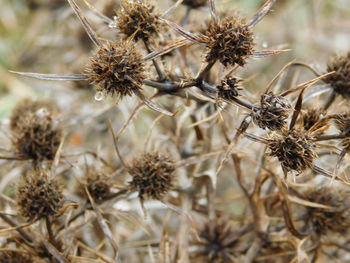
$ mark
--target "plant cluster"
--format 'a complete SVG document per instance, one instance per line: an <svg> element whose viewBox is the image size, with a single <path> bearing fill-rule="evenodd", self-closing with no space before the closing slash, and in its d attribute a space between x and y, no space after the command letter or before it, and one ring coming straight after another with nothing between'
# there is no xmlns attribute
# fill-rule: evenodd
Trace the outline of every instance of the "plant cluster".
<svg viewBox="0 0 350 263"><path fill-rule="evenodd" d="M208 0L159 1L105 0L95 6L88 1L69 0L53 6L32 0L27 6L33 13L42 8L56 14L56 5L67 20L67 25L84 28L85 39L78 31L61 46L62 54L69 41L79 43L67 57L75 62L72 73L54 71L49 74L11 71L21 82L32 77L32 85L50 85L50 99L21 99L0 125L4 135L1 139L0 211L0 263L30 263L149 262L156 263L177 262L190 263L277 262L346 262L350 248L347 234L350 228L349 177L348 154L350 150L350 114L348 109L350 94L350 53L334 56L319 70L312 65L289 57L282 66L275 62L292 50L279 47L261 49L261 37L256 26L268 15L273 20L289 4L285 1L266 0L252 16L245 17L235 10L224 10L224 1ZM259 65L259 59L269 61L264 70Z"/></svg>

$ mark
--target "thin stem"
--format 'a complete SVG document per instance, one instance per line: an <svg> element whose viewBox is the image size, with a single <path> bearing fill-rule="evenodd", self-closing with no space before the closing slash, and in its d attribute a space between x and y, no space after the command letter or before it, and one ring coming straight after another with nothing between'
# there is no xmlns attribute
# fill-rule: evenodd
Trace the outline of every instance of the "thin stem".
<svg viewBox="0 0 350 263"><path fill-rule="evenodd" d="M25 244L32 248L34 248L33 244L33 240L23 229L19 228L15 230L24 238L24 240ZM0 217L7 223L11 226L13 227L17 227L17 224L11 219L4 214L2 213L0 213Z"/></svg>
<svg viewBox="0 0 350 263"><path fill-rule="evenodd" d="M188 6L187 7L185 13L182 19L181 20L180 25L183 26L186 24L187 24L189 16L191 12L192 8Z"/></svg>
<svg viewBox="0 0 350 263"><path fill-rule="evenodd" d="M152 59L153 64L156 70L159 77L159 80L162 81L166 79L166 77L164 73L161 69L159 65L158 66L158 62L154 59ZM149 46L148 42L145 40L143 40L143 42L147 51L149 52L147 53L152 53L152 51Z"/></svg>
<svg viewBox="0 0 350 263"><path fill-rule="evenodd" d="M343 139L347 137L348 136L346 136L342 134L333 134L331 135L321 135L313 139L313 141L323 141L337 139Z"/></svg>
<svg viewBox="0 0 350 263"><path fill-rule="evenodd" d="M47 215L45 218L46 226L49 238L50 243L56 247L56 249L60 250L60 247L57 242L54 235L52 228L52 224L50 219Z"/></svg>
<svg viewBox="0 0 350 263"><path fill-rule="evenodd" d="M196 76L197 83L201 83L204 79L209 73L211 68L212 68L216 61L214 60L212 61L207 63L207 64L204 69L203 69L199 72L197 78Z"/></svg>

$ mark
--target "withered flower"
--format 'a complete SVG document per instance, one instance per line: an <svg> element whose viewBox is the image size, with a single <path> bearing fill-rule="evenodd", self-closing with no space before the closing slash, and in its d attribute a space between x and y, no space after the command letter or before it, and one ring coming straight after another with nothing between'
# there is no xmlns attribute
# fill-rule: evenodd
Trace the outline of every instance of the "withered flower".
<svg viewBox="0 0 350 263"><path fill-rule="evenodd" d="M292 130L286 134L280 135L276 135L269 140L267 145L270 150L270 155L278 158L280 162L282 167L288 171L293 170L299 173L303 172L307 168L312 167L314 159L318 156L315 151L315 145L309 137L302 131Z"/></svg>
<svg viewBox="0 0 350 263"><path fill-rule="evenodd" d="M327 72L331 72L334 71L336 72L328 76L323 79L326 83L330 84L334 91L338 94L342 95L344 98L349 99L350 97L350 52L348 52L347 55L343 56L338 56L334 57L328 65L327 68Z"/></svg>
<svg viewBox="0 0 350 263"><path fill-rule="evenodd" d="M302 128L307 131L308 130L316 123L320 120L323 114L323 113L322 109L318 108L309 108L309 109L302 113Z"/></svg>
<svg viewBox="0 0 350 263"><path fill-rule="evenodd" d="M198 250L191 254L192 263L193 262L224 263L235 262L236 254L236 246L238 242L235 236L236 233L233 228L228 221L219 218L215 218L214 222L207 223L201 231L199 235L200 241L195 240L191 243L196 246Z"/></svg>
<svg viewBox="0 0 350 263"><path fill-rule="evenodd" d="M135 46L128 42L124 41L119 41L121 42L109 43L105 46L100 46L97 53L91 60L85 71L89 81L92 84L98 85L97 90L105 94L116 95L121 97L130 96L141 90L141 87L145 78L145 70L141 55L136 50Z"/></svg>
<svg viewBox="0 0 350 263"><path fill-rule="evenodd" d="M106 175L102 173L96 173L98 174L89 175L87 178L87 187L92 197L95 201L101 201L105 199L111 192L110 189L111 189L110 178Z"/></svg>
<svg viewBox="0 0 350 263"><path fill-rule="evenodd" d="M309 201L323 205L331 207L329 208L310 207L306 207L306 219L315 233L322 235L326 234L329 232L333 232L342 234L346 233L350 226L349 213L349 208L348 197L344 191L340 191L333 187L324 187L304 192L304 198Z"/></svg>
<svg viewBox="0 0 350 263"><path fill-rule="evenodd" d="M25 126L28 119L29 119L34 115L40 110L45 110L48 112L53 112L55 111L55 107L52 102L42 100L34 101L33 100L29 98L25 98L18 102L14 109L12 111L10 118L10 127L13 132L19 132L23 126Z"/></svg>
<svg viewBox="0 0 350 263"><path fill-rule="evenodd" d="M145 153L138 157L133 160L128 170L129 173L132 177L132 181L129 182L129 186L132 191L137 191L142 202L145 198L152 199L161 200L169 191L173 187L174 177L175 165L172 159L168 156L159 152L153 151L155 152Z"/></svg>
<svg viewBox="0 0 350 263"><path fill-rule="evenodd" d="M19 211L22 216L28 219L28 221L41 218L43 217L54 216L58 214L63 206L63 197L61 188L57 181L51 178L50 177L50 171L43 169L36 169L23 176L17 190L18 194L18 198L17 202L19 207Z"/></svg>
<svg viewBox="0 0 350 263"><path fill-rule="evenodd" d="M239 84L240 80L234 77L228 76L221 81L220 85L219 85L216 87L218 91L218 97L226 100L230 101L239 96L239 93L241 89L239 86Z"/></svg>
<svg viewBox="0 0 350 263"><path fill-rule="evenodd" d="M253 120L259 127L264 129L267 128L271 130L280 130L286 126L287 120L289 116L289 112L292 107L286 98L282 96L277 96L270 92L269 93L263 94L260 101L260 107L253 108Z"/></svg>
<svg viewBox="0 0 350 263"><path fill-rule="evenodd" d="M207 29L204 33L208 40L206 44L207 49L206 60L208 62L214 62L218 60L225 66L231 65L232 66L236 65L242 66L245 64L248 57L253 54L253 49L254 45L252 33L245 21L238 17L226 17L225 19L210 22Z"/></svg>
<svg viewBox="0 0 350 263"><path fill-rule="evenodd" d="M159 15L154 13L154 6L144 2L135 1L123 0L121 4L121 10L117 13L118 19L118 27L120 32L124 34L126 38L130 38L136 41L140 39L145 41L149 40L151 36L155 35L159 32L160 22Z"/></svg>
<svg viewBox="0 0 350 263"><path fill-rule="evenodd" d="M12 120L17 117L18 121L13 127L13 144L20 158L29 159L36 161L53 160L60 144L62 139L62 131L52 114L44 108L40 108L35 113L31 112L23 113L23 117L18 117L12 116Z"/></svg>
<svg viewBox="0 0 350 263"><path fill-rule="evenodd" d="M0 262L3 263L33 263L32 257L29 253L21 251L13 250L1 250L0 253Z"/></svg>

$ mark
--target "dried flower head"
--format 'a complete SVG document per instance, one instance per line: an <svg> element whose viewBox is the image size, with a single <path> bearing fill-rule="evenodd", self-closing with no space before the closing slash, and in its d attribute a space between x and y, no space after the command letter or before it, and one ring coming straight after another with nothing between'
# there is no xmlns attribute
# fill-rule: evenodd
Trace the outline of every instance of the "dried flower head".
<svg viewBox="0 0 350 263"><path fill-rule="evenodd" d="M302 125L303 129L307 131L308 130L316 123L321 119L323 114L323 110L319 108L309 108L304 112L302 114Z"/></svg>
<svg viewBox="0 0 350 263"><path fill-rule="evenodd" d="M60 185L54 179L50 178L50 171L43 169L36 169L23 176L20 183L18 187L18 198L17 202L19 207L19 211L22 216L27 218L29 222L34 219L38 219L44 217L53 216L57 215L60 211L63 205L63 197Z"/></svg>
<svg viewBox="0 0 350 263"><path fill-rule="evenodd" d="M348 197L344 191L339 191L333 187L324 187L305 192L304 194L304 198L309 201L330 207L330 209L317 207L306 207L306 218L310 224L314 232L321 235L325 234L328 232L334 232L344 234L346 233L350 226L350 217L349 208Z"/></svg>
<svg viewBox="0 0 350 263"><path fill-rule="evenodd" d="M334 71L336 72L324 78L323 80L327 83L331 85L335 92L341 95L345 98L350 98L350 52L348 52L347 55L343 56L338 56L334 57L328 65L327 68L327 72L331 72Z"/></svg>
<svg viewBox="0 0 350 263"><path fill-rule="evenodd" d="M33 263L32 256L27 253L22 251L12 250L1 250L0 253L0 262L3 263Z"/></svg>
<svg viewBox="0 0 350 263"><path fill-rule="evenodd" d="M235 262L236 254L237 253L236 248L238 241L234 238L236 233L233 229L229 222L219 218L216 218L214 222L209 223L204 226L200 233L200 241L195 240L192 244L198 247L198 251L194 252L191 256L194 262L222 263L226 263Z"/></svg>
<svg viewBox="0 0 350 263"><path fill-rule="evenodd" d="M31 159L35 161L53 160L60 144L62 139L62 131L53 115L44 108L41 108L33 114L24 114L28 116L24 119L21 119L21 122L17 122L16 132L13 133L13 145L20 157L26 159Z"/></svg>
<svg viewBox="0 0 350 263"><path fill-rule="evenodd" d="M185 0L181 3L183 4L190 7L196 9L194 8L199 8L206 5L208 1L209 0Z"/></svg>
<svg viewBox="0 0 350 263"><path fill-rule="evenodd" d="M270 150L270 155L278 158L281 163L282 167L288 171L293 170L299 173L303 171L307 168L312 166L314 160L317 156L315 149L315 145L305 133L306 132L294 130L286 134L282 135L277 135L270 139L269 140L268 146Z"/></svg>
<svg viewBox="0 0 350 263"><path fill-rule="evenodd" d="M96 55L92 57L89 64L86 69L86 74L88 77L91 84L98 85L97 90L105 94L116 95L123 97L127 95L130 96L141 89L145 76L144 71L145 71L141 56L136 50L135 46L132 45L128 42L122 41L120 42L110 43L106 46L100 47Z"/></svg>
<svg viewBox="0 0 350 263"><path fill-rule="evenodd" d="M139 158L135 158L132 162L128 171L132 178L133 179L129 183L131 190L137 191L141 200L144 200L145 198L161 200L167 192L171 189L173 185L174 178L175 165L172 159L168 156L164 154L154 151L155 152L146 153L142 154Z"/></svg>
<svg viewBox="0 0 350 263"><path fill-rule="evenodd" d="M118 17L118 25L120 32L124 34L126 38L131 38L136 41L140 40L148 41L151 36L157 34L160 26L160 22L159 15L154 13L154 6L143 2L135 1L123 0L121 4L121 8L117 15Z"/></svg>
<svg viewBox="0 0 350 263"><path fill-rule="evenodd" d="M14 109L12 111L10 118L10 127L13 132L19 132L23 126L24 125L26 125L27 119L32 117L32 115L34 115L40 110L45 110L49 112L54 112L55 108L52 102L42 100L36 101L31 100L33 99L25 98L18 102Z"/></svg>
<svg viewBox="0 0 350 263"><path fill-rule="evenodd" d="M229 65L233 66L237 64L237 65L242 66L246 63L246 59L253 53L253 47L254 45L252 33L245 22L241 19L237 17L228 17L216 22L211 22L208 27L204 34L208 39L207 45L207 49L206 62L214 62L218 60L225 66Z"/></svg>
<svg viewBox="0 0 350 263"><path fill-rule="evenodd" d="M253 114L253 120L259 127L263 129L267 128L271 130L280 130L286 125L289 115L289 111L292 107L291 106L287 99L282 96L276 96L271 92L261 95L260 107L255 107Z"/></svg>
<svg viewBox="0 0 350 263"><path fill-rule="evenodd" d="M218 90L218 97L229 101L232 100L238 96L241 89L239 86L239 84L240 80L234 77L229 76L225 78L220 82L222 83L216 87Z"/></svg>
<svg viewBox="0 0 350 263"><path fill-rule="evenodd" d="M87 187L92 197L95 201L101 201L105 199L110 193L110 189L111 187L109 177L102 173L98 173L93 175L89 175L87 178Z"/></svg>

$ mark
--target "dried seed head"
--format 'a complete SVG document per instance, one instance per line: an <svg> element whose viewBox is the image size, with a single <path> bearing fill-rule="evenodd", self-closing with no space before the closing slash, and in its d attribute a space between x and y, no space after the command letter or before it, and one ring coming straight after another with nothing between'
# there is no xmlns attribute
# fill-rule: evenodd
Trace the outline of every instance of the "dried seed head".
<svg viewBox="0 0 350 263"><path fill-rule="evenodd" d="M349 205L348 201L349 199L345 192L335 189L333 185L332 187L324 187L310 191L304 193L304 198L309 201L331 207L332 209L321 208L313 207L306 207L307 214L306 218L310 224L314 232L318 234L323 235L329 232L332 232L344 234L346 233L350 226L350 220Z"/></svg>
<svg viewBox="0 0 350 263"><path fill-rule="evenodd" d="M302 128L307 131L308 130L316 123L321 119L323 114L323 110L319 108L310 108L303 112L302 115Z"/></svg>
<svg viewBox="0 0 350 263"><path fill-rule="evenodd" d="M167 192L171 189L173 185L174 177L175 165L172 159L168 156L161 153L154 151L156 152L146 153L142 154L139 158L134 159L131 164L128 172L132 177L132 181L129 182L130 189L138 192L141 200L143 200L147 198L161 200Z"/></svg>
<svg viewBox="0 0 350 263"><path fill-rule="evenodd" d="M62 133L61 129L58 125L56 120L54 120L54 116L44 108L41 108L34 113L22 113L26 116L21 117L13 133L13 144L20 158L31 159L35 161L53 160L60 144L62 137Z"/></svg>
<svg viewBox="0 0 350 263"><path fill-rule="evenodd" d="M315 149L315 144L306 136L304 131L298 131L294 130L282 136L278 135L269 140L268 146L270 150L270 155L278 158L281 163L282 167L288 171L293 170L299 173L303 171L307 168L312 166L314 160L317 156Z"/></svg>
<svg viewBox="0 0 350 263"><path fill-rule="evenodd" d="M118 17L118 25L120 32L124 34L126 38L131 38L136 41L140 40L149 41L150 37L157 34L160 26L160 22L159 15L154 13L154 6L143 2L135 1L123 0L121 4L121 8L117 15Z"/></svg>
<svg viewBox="0 0 350 263"><path fill-rule="evenodd" d="M216 218L214 222L209 223L204 226L200 233L200 241L195 240L192 244L198 247L198 251L194 252L191 256L193 262L223 263L236 262L232 260L237 257L236 256L237 251L235 250L238 242L237 239L234 238L236 233L233 229L230 223L222 219Z"/></svg>
<svg viewBox="0 0 350 263"><path fill-rule="evenodd" d="M43 217L52 216L57 215L60 211L63 205L63 197L60 185L54 180L55 179L50 178L50 174L48 170L41 169L37 169L30 172L24 176L22 178L18 188L18 201L19 211L22 216L27 218L29 221Z"/></svg>
<svg viewBox="0 0 350 263"><path fill-rule="evenodd" d="M239 84L240 80L234 77L231 77L229 76L227 77L221 81L221 84L216 87L218 90L218 97L229 101L232 100L238 96L239 96L239 92L241 89L239 86Z"/></svg>
<svg viewBox="0 0 350 263"><path fill-rule="evenodd" d="M208 1L209 0L185 0L181 3L183 4L190 7L196 9L194 8L198 8L206 5Z"/></svg>
<svg viewBox="0 0 350 263"><path fill-rule="evenodd" d="M341 95L345 98L349 99L350 97L350 52L348 52L347 55L334 57L328 65L327 68L327 72L331 72L334 71L336 72L324 78L323 80L327 83L331 85L335 92Z"/></svg>
<svg viewBox="0 0 350 263"><path fill-rule="evenodd" d="M145 71L141 56L136 50L134 46L127 42L121 41L122 42L110 43L106 46L100 47L96 55L92 57L88 66L87 65L86 73L91 84L98 85L97 90L106 94L123 97L127 95L130 96L141 89L145 76L144 71Z"/></svg>
<svg viewBox="0 0 350 263"><path fill-rule="evenodd" d="M247 24L244 21L237 17L228 17L223 19L218 22L212 22L209 24L207 29L203 34L208 37L206 61L209 62L214 62L218 60L225 66L229 65L233 66L237 64L237 65L242 66L246 63L246 59L253 53L253 47L254 45L252 33L248 28Z"/></svg>
<svg viewBox="0 0 350 263"><path fill-rule="evenodd" d="M18 102L14 109L12 111L10 118L10 127L13 132L19 132L23 126L24 125L25 126L27 122L27 119L31 118L33 114L34 115L40 110L42 111L53 112L55 111L55 107L52 102L40 100L38 101L34 101L28 98L25 98Z"/></svg>
<svg viewBox="0 0 350 263"><path fill-rule="evenodd" d="M98 173L93 175L89 175L87 178L87 187L92 197L95 201L101 201L105 199L110 193L110 186L111 188L110 182L110 178L104 174L102 173Z"/></svg>
<svg viewBox="0 0 350 263"><path fill-rule="evenodd" d="M287 99L281 96L276 96L271 92L261 95L260 107L255 108L253 114L253 120L259 127L263 129L267 128L271 130L280 130L286 125L289 114L289 110L292 108Z"/></svg>
<svg viewBox="0 0 350 263"><path fill-rule="evenodd" d="M27 253L22 251L12 250L1 250L0 253L0 262L3 263L33 263L32 256Z"/></svg>

